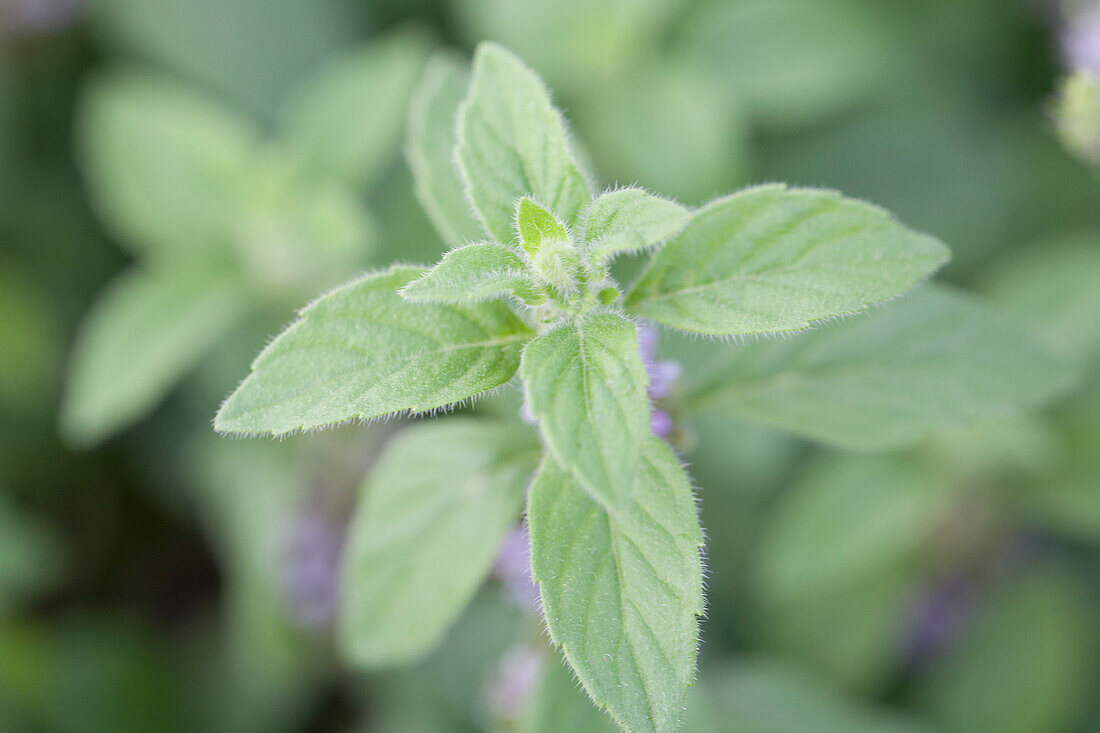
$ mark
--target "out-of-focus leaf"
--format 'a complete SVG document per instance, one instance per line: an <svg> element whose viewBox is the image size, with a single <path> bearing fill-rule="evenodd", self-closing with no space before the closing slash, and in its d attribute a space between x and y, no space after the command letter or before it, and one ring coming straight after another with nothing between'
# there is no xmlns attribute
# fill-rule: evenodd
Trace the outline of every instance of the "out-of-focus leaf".
<svg viewBox="0 0 1100 733"><path fill-rule="evenodd" d="M253 130L208 99L169 80L129 70L100 76L86 90L77 125L80 158L92 201L120 243L136 252L160 255L221 247L238 212L247 166L256 143Z"/></svg>
<svg viewBox="0 0 1100 733"><path fill-rule="evenodd" d="M147 413L218 338L230 329L242 313L246 298L239 278L219 264L187 263L173 267L159 267L149 270L130 270L114 282L86 318L72 355L66 393L62 404L61 427L68 439L79 444L94 444Z"/></svg>
<svg viewBox="0 0 1100 733"><path fill-rule="evenodd" d="M707 670L704 677L709 696L723 722L723 729L740 733L908 733L933 733L934 727L843 697L825 683L795 666L768 658L755 658L732 665Z"/></svg>
<svg viewBox="0 0 1100 733"><path fill-rule="evenodd" d="M309 174L348 182L363 188L377 180L391 162L405 121L409 97L422 68L427 52L427 44L421 36L405 33L389 37L333 59L298 88L283 110L283 142Z"/></svg>
<svg viewBox="0 0 1100 733"><path fill-rule="evenodd" d="M0 409L14 415L22 415L42 409L56 378L58 355L61 349L60 329L54 304L42 288L36 287L33 276L21 269L0 264L0 341L4 346L0 351Z"/></svg>
<svg viewBox="0 0 1100 733"><path fill-rule="evenodd" d="M471 40L498 39L543 72L553 88L564 92L593 87L605 88L629 73L638 59L657 52L662 37L681 5L680 0L604 0L597 2L582 0L559 0L553 3L536 0L460 0L455 2L460 22Z"/></svg>
<svg viewBox="0 0 1100 733"><path fill-rule="evenodd" d="M876 89L890 66L892 43L887 29L875 18L874 6L847 0L714 0L704 3L689 16L679 38L679 46L700 72L709 72L744 102L753 117L766 125L783 128L799 126L847 108Z"/></svg>
<svg viewBox="0 0 1100 733"><path fill-rule="evenodd" d="M514 221L516 201L529 194L568 224L574 223L582 208L591 198L589 187L572 156L563 119L538 75L511 53L497 44L483 42L476 51L469 92L459 108L455 155L467 196L490 235L503 244L516 240Z"/></svg>
<svg viewBox="0 0 1100 733"><path fill-rule="evenodd" d="M944 264L949 251L934 238L908 230L884 210L831 192L771 185L751 188L713 201L697 211L687 227L657 251L626 297L626 307L632 312L684 330L721 335L737 335L802 330L824 319L859 313L869 306L903 294Z"/></svg>
<svg viewBox="0 0 1100 733"><path fill-rule="evenodd" d="M16 605L56 581L64 564L62 549L56 533L38 519L18 509L7 495L4 489L0 486L0 620Z"/></svg>
<svg viewBox="0 0 1100 733"><path fill-rule="evenodd" d="M375 223L351 188L331 180L315 180L299 175L290 159L278 151L269 150L249 172L247 190L228 236L252 283L264 294L297 305L304 299L346 280L348 274L362 269L378 238Z"/></svg>
<svg viewBox="0 0 1100 733"><path fill-rule="evenodd" d="M409 427L388 446L364 484L364 495L353 517L343 570L340 638L344 655L356 664L373 667L404 663L427 652L441 638L484 580L505 536L519 516L528 475L535 467L539 450L534 437L502 422L456 418Z"/></svg>
<svg viewBox="0 0 1100 733"><path fill-rule="evenodd" d="M504 384L518 369L521 344L533 335L505 304L495 301L466 305L414 303L403 300L397 290L424 272L420 267L395 266L386 271L372 273L326 294L302 311L301 318L276 339L257 357L251 374L223 404L215 420L215 428L221 432L282 434L358 419L367 419L406 410L418 412L446 406Z"/></svg>
<svg viewBox="0 0 1100 733"><path fill-rule="evenodd" d="M831 458L813 466L776 507L766 525L757 550L756 581L767 602L786 605L805 602L810 596L871 579L912 557L933 532L949 506L949 494L923 472L904 460L885 457L846 456Z"/></svg>
<svg viewBox="0 0 1100 733"><path fill-rule="evenodd" d="M429 61L410 103L405 152L413 176L416 195L445 243L456 246L482 238L484 234L482 226L472 215L454 159L455 133L459 105L466 94L469 83L469 70L466 64L445 53L437 53Z"/></svg>
<svg viewBox="0 0 1100 733"><path fill-rule="evenodd" d="M696 204L746 183L749 151L748 126L737 104L728 96L720 83L681 64L660 63L641 68L614 82L588 91L571 111L581 138L589 145L601 174L616 185L636 184Z"/></svg>
<svg viewBox="0 0 1100 733"><path fill-rule="evenodd" d="M703 612L701 549L703 541L688 480L674 453L658 438L650 436L632 492L614 513L608 513L550 456L546 456L529 493L528 517L532 546L532 574L539 586L548 630L592 698L625 728L637 732L678 730L683 720L686 693L694 678L699 615Z"/></svg>
<svg viewBox="0 0 1100 733"><path fill-rule="evenodd" d="M880 449L903 445L934 431L959 426L976 417L1006 415L1053 397L1072 383L1073 371L1012 321L964 295L928 285L908 297L859 318L824 326L785 341L766 341L730 346L709 375L696 382L690 402L695 410L728 414L781 428L838 446L859 449Z"/></svg>
<svg viewBox="0 0 1100 733"><path fill-rule="evenodd" d="M356 40L363 28L352 8L340 0L235 0L229 4L219 0L188 0L185 8L176 0L102 0L88 6L89 14L98 36L115 49L136 54L210 86L267 117L283 99L288 89L336 48Z"/></svg>
<svg viewBox="0 0 1100 733"><path fill-rule="evenodd" d="M1084 587L1056 573L1036 574L1016 580L993 597L972 623L963 641L919 676L915 696L916 703L948 730L964 733L1044 733L1074 729L1083 707L1095 693L1095 610Z"/></svg>
<svg viewBox="0 0 1100 733"><path fill-rule="evenodd" d="M985 285L990 297L1006 311L1015 313L1034 329L1037 336L1059 353L1082 363L1093 363L1100 354L1100 233L1084 233L1076 235L1059 237L1000 260Z"/></svg>
<svg viewBox="0 0 1100 733"><path fill-rule="evenodd" d="M646 392L647 376L639 354L635 325L617 314L598 314L576 322L568 322L535 338L524 349L521 368L528 408L537 419L546 445L561 466L580 481L585 490L612 513L628 500L639 466L642 447L651 433Z"/></svg>
<svg viewBox="0 0 1100 733"><path fill-rule="evenodd" d="M569 669L559 659L549 658L543 661L538 683L518 733L558 733L562 731L573 733L612 733L619 730L606 715L595 706L577 683Z"/></svg>

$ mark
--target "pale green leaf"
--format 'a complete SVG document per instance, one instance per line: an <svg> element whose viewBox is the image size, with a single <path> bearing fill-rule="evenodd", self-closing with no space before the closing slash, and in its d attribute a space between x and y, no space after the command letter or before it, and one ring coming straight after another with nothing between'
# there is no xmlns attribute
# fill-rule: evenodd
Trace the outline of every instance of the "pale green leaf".
<svg viewBox="0 0 1100 733"><path fill-rule="evenodd" d="M409 662L433 647L469 601L489 571L504 536L516 524L522 505L527 478L537 463L539 448L534 436L504 422L462 418L416 425L405 430L387 447L364 484L363 497L352 519L343 569L340 639L343 653L356 664L372 667Z"/></svg>
<svg viewBox="0 0 1100 733"><path fill-rule="evenodd" d="M710 334L737 335L805 329L820 320L860 312L868 306L898 296L943 265L949 251L935 239L906 229L884 210L828 191L792 189L776 185L751 188L716 200L701 208L684 230L656 253L626 299L630 311L678 328Z"/></svg>
<svg viewBox="0 0 1100 733"><path fill-rule="evenodd" d="M1040 246L999 259L986 284L990 298L1007 311L1018 313L1040 338L1059 353L1084 363L1090 363L1100 356L1100 234L1093 232L1059 237L1042 242Z"/></svg>
<svg viewBox="0 0 1100 733"><path fill-rule="evenodd" d="M413 176L416 196L438 232L447 244L455 246L482 238L485 232L471 212L454 159L455 131L459 104L465 96L469 83L469 71L466 64L455 59L449 54L440 52L432 56L412 97L406 134L405 154Z"/></svg>
<svg viewBox="0 0 1100 733"><path fill-rule="evenodd" d="M691 389L690 403L695 410L722 413L770 425L840 447L871 450L902 446L937 430L960 426L977 417L1007 415L1053 397L1072 383L1073 371L1014 323L966 295L929 285L907 297L859 318L831 324L787 340L754 342L729 347L712 370Z"/></svg>
<svg viewBox="0 0 1100 733"><path fill-rule="evenodd" d="M60 539L56 532L33 516L25 512L12 501L4 488L0 486L0 620L4 617L12 608L58 580L64 565L64 553Z"/></svg>
<svg viewBox="0 0 1100 733"><path fill-rule="evenodd" d="M863 705L838 693L828 680L815 678L798 666L765 657L747 659L730 666L708 670L705 679L718 714L726 725L721 729L743 733L886 733L930 733L936 728L869 706Z"/></svg>
<svg viewBox="0 0 1100 733"><path fill-rule="evenodd" d="M597 709L579 686L569 670L561 659L543 659L538 681L519 727L519 733L560 733L565 730L574 733L615 733L618 729L606 714Z"/></svg>
<svg viewBox="0 0 1100 733"><path fill-rule="evenodd" d="M85 93L77 118L78 153L93 204L113 235L133 251L159 253L220 247L239 209L238 202L255 141L253 131L204 97L175 83L134 72L117 72L97 78Z"/></svg>
<svg viewBox="0 0 1100 733"><path fill-rule="evenodd" d="M301 318L267 347L254 362L252 372L223 405L215 420L215 428L221 432L282 434L352 420L362 420L407 410L419 412L446 406L506 383L517 370L522 343L531 337L531 332L501 301L461 306L407 302L396 292L424 272L420 267L396 266L386 271L371 274L328 293L303 310Z"/></svg>
<svg viewBox="0 0 1100 733"><path fill-rule="evenodd" d="M545 443L558 461L576 476L589 493L605 506L614 509L627 499L639 462L641 447L650 435L646 374L639 354L635 325L620 316L612 314L598 314L579 321L569 321L535 338L524 348L521 371L525 385L528 410L538 419Z"/></svg>
<svg viewBox="0 0 1100 733"><path fill-rule="evenodd" d="M503 243L515 242L514 217L516 202L523 195L531 195L567 224L572 224L591 196L588 184L571 156L564 121L552 104L548 93L540 78L509 51L494 43L482 43L475 53L473 75L468 95L459 107L456 155L467 196L491 236Z"/></svg>
<svg viewBox="0 0 1100 733"><path fill-rule="evenodd" d="M950 507L951 495L919 468L900 458L885 456L862 456L838 454L814 463L771 510L761 530L755 568L760 595L770 604L801 606L815 595L868 581L911 559L934 532Z"/></svg>
<svg viewBox="0 0 1100 733"><path fill-rule="evenodd" d="M334 58L305 82L291 98L282 113L283 143L304 169L313 176L328 177L362 187L378 179L393 158L405 120L409 99L427 55L427 44L422 37L409 33L401 33Z"/></svg>
<svg viewBox="0 0 1100 733"><path fill-rule="evenodd" d="M520 244L529 255L534 256L544 243L557 243L569 241L569 235L565 225L556 218L553 213L547 210L526 196L519 200L516 210L516 229L520 236Z"/></svg>
<svg viewBox="0 0 1100 733"><path fill-rule="evenodd" d="M606 709L625 729L637 732L679 730L683 717L687 690L694 678L698 631L697 618L704 611L700 551L703 541L688 480L675 455L661 440L652 435L644 443L642 465L628 498L612 515L590 497L550 455L546 457L532 485L528 501L528 520L532 541L532 573L539 586L548 630L594 701Z"/></svg>
<svg viewBox="0 0 1100 733"><path fill-rule="evenodd" d="M446 253L440 263L401 289L400 294L407 300L461 302L477 301L512 292L526 301L534 301L539 298L534 285L526 276L525 263L512 248L493 242L485 242L465 245Z"/></svg>
<svg viewBox="0 0 1100 733"><path fill-rule="evenodd" d="M239 278L216 265L196 264L149 270L132 270L115 281L86 317L72 355L61 413L61 427L68 440L83 445L95 443L146 414L221 335L227 332L242 314L248 301Z"/></svg>
<svg viewBox="0 0 1100 733"><path fill-rule="evenodd" d="M690 220L690 211L672 200L650 194L639 188L625 188L604 193L593 201L586 214L584 226L584 240L594 259L602 261L621 253L632 252L645 249L664 241L682 229Z"/></svg>
<svg viewBox="0 0 1100 733"><path fill-rule="evenodd" d="M1075 730L1083 709L1087 709L1096 698L1094 646L1097 642L1095 607L1089 602L1090 590L1073 578L1051 569L1012 578L1008 585L991 594L966 627L967 634L938 659L921 669L914 684L916 705L949 730L970 733L1027 733Z"/></svg>

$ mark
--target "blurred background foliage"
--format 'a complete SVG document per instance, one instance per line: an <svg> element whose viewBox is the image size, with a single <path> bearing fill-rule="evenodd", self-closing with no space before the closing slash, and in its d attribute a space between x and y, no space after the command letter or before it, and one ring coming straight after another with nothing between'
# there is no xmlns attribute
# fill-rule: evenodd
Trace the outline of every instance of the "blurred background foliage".
<svg viewBox="0 0 1100 733"><path fill-rule="evenodd" d="M479 39L502 40L545 75L601 183L638 183L693 204L757 180L832 187L879 204L950 244L956 257L942 277L976 293L1077 367L1077 387L1037 411L970 423L901 451L872 454L833 449L717 415L678 427L708 530L709 597L699 679L689 708L690 731L942 731L946 733L1100 731L1100 180L1086 153L1100 149L1099 123L1064 118L1099 102L1070 98L1053 121L1054 93L1071 64L1100 69L1100 12L1086 3L1031 0L314 0L0 0L0 731L598 731L610 729L540 642L539 628L491 581L432 656L413 668L365 674L340 661L331 626L343 530L367 468L401 422L274 442L219 440L209 419L267 337L317 292L390 260L433 261L445 247L417 203L401 149L410 94L432 49L467 53ZM698 344L666 336L663 356L681 360L688 383L705 369ZM516 397L505 395L477 409L516 416Z"/></svg>

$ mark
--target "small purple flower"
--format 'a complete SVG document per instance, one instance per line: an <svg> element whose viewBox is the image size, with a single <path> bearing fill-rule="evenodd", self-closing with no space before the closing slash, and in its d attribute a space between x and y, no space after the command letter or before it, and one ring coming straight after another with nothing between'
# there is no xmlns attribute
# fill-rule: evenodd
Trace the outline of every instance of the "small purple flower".
<svg viewBox="0 0 1100 733"><path fill-rule="evenodd" d="M505 538L500 547L492 572L500 580L512 601L520 608L527 611L535 611L538 607L539 594L538 589L531 576L530 563L530 538L526 525L521 524L512 530Z"/></svg>
<svg viewBox="0 0 1100 733"><path fill-rule="evenodd" d="M512 723L519 720L526 709L541 674L545 656L538 650L523 644L517 644L508 650L500 659L497 669L486 690L486 701L490 716L495 723L502 724Z"/></svg>
<svg viewBox="0 0 1100 733"><path fill-rule="evenodd" d="M1067 65L1072 69L1084 69L1100 77L1100 1L1088 5L1073 13L1063 31L1061 40L1063 52Z"/></svg>
<svg viewBox="0 0 1100 733"><path fill-rule="evenodd" d="M343 526L319 512L308 512L293 518L284 529L279 547L279 587L290 616L295 623L304 628L315 629L328 625L335 618L339 600L339 567L345 532Z"/></svg>
<svg viewBox="0 0 1100 733"><path fill-rule="evenodd" d="M977 588L974 578L968 574L958 573L932 585L921 593L911 611L903 642L903 654L910 664L921 663L937 655L952 644L962 631L972 612Z"/></svg>
<svg viewBox="0 0 1100 733"><path fill-rule="evenodd" d="M682 372L681 364L674 360L659 360L657 347L659 336L656 327L648 323L644 323L638 327L639 353L649 381L647 392L651 401L655 402L665 399L671 394ZM653 432L662 438L670 435L674 427L671 414L655 406L651 409L650 422Z"/></svg>

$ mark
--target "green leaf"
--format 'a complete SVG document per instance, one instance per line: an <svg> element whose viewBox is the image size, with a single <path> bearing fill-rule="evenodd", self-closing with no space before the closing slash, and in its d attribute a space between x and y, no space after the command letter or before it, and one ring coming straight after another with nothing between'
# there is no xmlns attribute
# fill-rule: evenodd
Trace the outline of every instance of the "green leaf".
<svg viewBox="0 0 1100 733"><path fill-rule="evenodd" d="M643 250L664 241L682 229L690 220L690 211L672 200L650 194L640 188L625 188L604 193L593 201L586 214L584 228L584 239L595 261L604 261L618 254Z"/></svg>
<svg viewBox="0 0 1100 733"><path fill-rule="evenodd" d="M924 709L948 730L972 733L1022 733L1074 730L1083 712L1095 699L1095 658L1091 652L1097 640L1095 607L1090 601L1091 591L1073 578L1051 569L1013 578L1008 586L994 594L966 627L969 633L917 676L914 695L918 706Z"/></svg>
<svg viewBox="0 0 1100 733"><path fill-rule="evenodd" d="M482 226L472 215L454 159L454 154L458 108L469 86L468 66L444 52L438 52L430 58L421 80L412 97L406 134L405 154L414 179L414 188L417 198L443 240L452 247L482 238L484 234Z"/></svg>
<svg viewBox="0 0 1100 733"><path fill-rule="evenodd" d="M564 730L573 733L615 733L618 729L605 714L594 707L584 692L580 690L567 667L558 659L543 659L537 685L519 727L519 733L559 733Z"/></svg>
<svg viewBox="0 0 1100 733"><path fill-rule="evenodd" d="M522 506L527 477L536 466L539 447L533 436L503 421L457 418L419 424L405 430L387 447L364 484L362 497L351 523L343 571L340 637L343 653L356 664L372 667L409 662L432 648L469 601L489 571L504 536L515 525Z"/></svg>
<svg viewBox="0 0 1100 733"><path fill-rule="evenodd" d="M535 338L524 349L520 372L525 383L527 407L538 420L545 443L558 461L576 476L588 492L606 507L613 510L627 499L639 462L641 448L650 434L646 374L639 353L635 326L619 315L598 314L576 322L567 322Z"/></svg>
<svg viewBox="0 0 1100 733"><path fill-rule="evenodd" d="M133 251L159 254L220 247L238 212L243 182L255 143L253 131L207 99L172 82L134 72L117 72L97 78L85 93L77 118L78 153L93 204L114 236Z"/></svg>
<svg viewBox="0 0 1100 733"><path fill-rule="evenodd" d="M882 209L829 192L762 185L714 201L699 210L684 230L656 253L626 299L627 308L635 313L684 330L723 335L751 334L806 329L819 320L861 312L869 305L900 295L944 264L949 252L936 239L907 230Z"/></svg>
<svg viewBox="0 0 1100 733"><path fill-rule="evenodd" d="M468 95L459 107L456 154L467 197L491 236L501 243L515 242L516 234L513 224L516 200L529 194L549 208L569 226L575 221L581 209L591 198L589 186L573 159L569 148L564 121L552 104L548 93L540 78L511 53L495 43L481 43L475 53L473 76Z"/></svg>
<svg viewBox="0 0 1100 733"><path fill-rule="evenodd" d="M1035 334L1059 353L1088 365L1100 358L1100 266L1100 233L1093 232L1066 236L1042 242L1040 246L999 258L996 268L988 279L986 289L991 299L1006 310L1020 314L1033 329Z"/></svg>
<svg viewBox="0 0 1100 733"><path fill-rule="evenodd" d="M755 574L761 597L772 605L809 606L808 599L844 587L854 586L887 573L891 568L909 563L949 512L951 496L943 486L913 464L896 457L835 454L814 463L770 511L761 533L755 554Z"/></svg>
<svg viewBox="0 0 1100 733"><path fill-rule="evenodd" d="M283 143L309 173L318 177L329 177L363 187L376 180L386 170L398 143L405 120L408 102L427 55L427 43L420 35L400 33L335 58L321 68L298 89L282 112Z"/></svg>
<svg viewBox="0 0 1100 733"><path fill-rule="evenodd" d="M396 291L424 272L420 267L396 266L386 271L371 274L328 293L303 310L300 319L268 346L253 363L252 373L223 405L214 422L220 432L285 434L351 420L362 420L407 410L417 413L449 405L508 382L517 369L521 345L532 333L503 303L495 301L463 306L406 302Z"/></svg>
<svg viewBox="0 0 1100 733"><path fill-rule="evenodd" d="M1074 372L1012 322L966 295L929 285L907 297L862 317L822 327L788 340L747 343L731 348L690 391L689 402L694 410L727 414L777 427L840 447L869 450L899 447L936 431L963 425L976 417L1004 415L1043 402L1070 386Z"/></svg>
<svg viewBox="0 0 1100 733"><path fill-rule="evenodd" d="M11 500L4 488L0 486L0 619L4 618L12 608L41 590L48 587L58 579L65 564L63 548L60 538L52 528L38 521L37 517L26 513Z"/></svg>
<svg viewBox="0 0 1100 733"><path fill-rule="evenodd" d="M427 301L471 302L511 293L529 302L540 300L535 284L527 278L525 263L512 248L493 242L484 242L465 245L446 253L440 263L401 289L400 294L408 301Z"/></svg>
<svg viewBox="0 0 1100 733"><path fill-rule="evenodd" d="M61 427L66 437L75 444L92 445L149 412L213 343L230 329L244 312L246 297L238 277L214 265L177 265L170 269L132 270L113 282L85 319L73 353L61 413Z"/></svg>
<svg viewBox="0 0 1100 733"><path fill-rule="evenodd" d="M722 729L747 733L912 733L931 733L934 728L857 702L838 693L826 680L813 677L800 667L763 656L740 661L733 665L707 671L705 678L713 700L725 725Z"/></svg>
<svg viewBox="0 0 1100 733"><path fill-rule="evenodd" d="M532 541L532 573L539 586L548 630L596 704L607 709L623 728L637 732L679 730L683 716L685 695L694 678L698 631L697 618L703 611L702 576L700 554L703 540L688 479L674 454L659 438L649 436L630 497L612 515L590 497L550 455L546 456L531 488L528 501L528 520Z"/></svg>
<svg viewBox="0 0 1100 733"><path fill-rule="evenodd" d="M544 243L559 243L569 241L569 235L565 225L556 218L552 213L525 196L519 200L516 210L516 228L520 236L520 243L524 250L531 256L535 256Z"/></svg>

